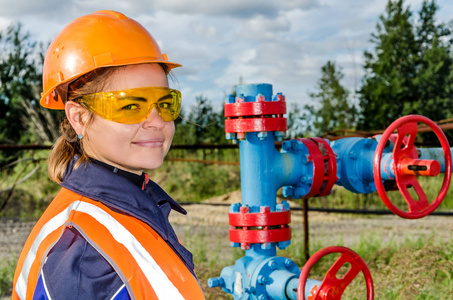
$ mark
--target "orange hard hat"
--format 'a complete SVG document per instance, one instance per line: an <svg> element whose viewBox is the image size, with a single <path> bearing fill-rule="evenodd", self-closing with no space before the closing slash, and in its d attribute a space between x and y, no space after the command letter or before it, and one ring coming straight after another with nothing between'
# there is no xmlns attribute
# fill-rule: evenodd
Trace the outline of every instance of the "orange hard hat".
<svg viewBox="0 0 453 300"><path fill-rule="evenodd" d="M103 10L76 19L67 25L57 36L50 45L47 51L43 68L43 91L40 102L42 106L52 109L64 109L64 102L66 98L68 84L79 77L98 68L116 66L145 63L158 63L165 64L169 70L182 65L167 61L167 55L162 53L156 41L144 27L134 20L118 12Z"/></svg>

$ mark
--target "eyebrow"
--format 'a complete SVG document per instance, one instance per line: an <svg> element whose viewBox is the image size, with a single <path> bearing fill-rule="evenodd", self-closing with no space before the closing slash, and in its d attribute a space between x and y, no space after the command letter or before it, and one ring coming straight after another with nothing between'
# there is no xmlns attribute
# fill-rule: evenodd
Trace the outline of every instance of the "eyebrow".
<svg viewBox="0 0 453 300"><path fill-rule="evenodd" d="M158 102L168 99L173 99L173 95L169 93L169 94L166 95L161 97L162 98L159 98L157 102Z"/></svg>
<svg viewBox="0 0 453 300"><path fill-rule="evenodd" d="M116 98L119 100L133 100L142 102L146 102L148 101L147 99L143 97L129 96L124 96L126 97Z"/></svg>

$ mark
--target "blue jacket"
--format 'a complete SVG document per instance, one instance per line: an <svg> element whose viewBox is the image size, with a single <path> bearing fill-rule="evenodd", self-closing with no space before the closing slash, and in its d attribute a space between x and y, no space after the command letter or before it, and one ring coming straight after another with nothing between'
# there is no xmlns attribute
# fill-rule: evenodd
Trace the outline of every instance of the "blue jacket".
<svg viewBox="0 0 453 300"><path fill-rule="evenodd" d="M174 231L168 220L169 213L172 209L183 214L187 214L185 210L154 182L150 181L144 190L123 176L113 172L107 168L92 163L83 164L76 169L70 165L65 174L61 186L83 196L99 201L112 209L143 221L156 231L178 255L194 276L192 254L180 244ZM59 240L50 252L42 269L34 295L34 299L60 299L130 299L129 295L122 280L113 268L95 248L74 228L67 228ZM76 163L77 158L72 162Z"/></svg>

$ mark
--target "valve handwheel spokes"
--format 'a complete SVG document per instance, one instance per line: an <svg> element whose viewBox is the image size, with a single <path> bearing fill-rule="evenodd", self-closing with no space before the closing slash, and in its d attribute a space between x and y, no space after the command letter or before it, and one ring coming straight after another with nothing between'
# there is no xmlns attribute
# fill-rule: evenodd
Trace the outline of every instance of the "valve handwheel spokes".
<svg viewBox="0 0 453 300"><path fill-rule="evenodd" d="M305 289L306 281L311 270L316 263L323 257L329 254L337 253L341 253L341 255L330 268L326 274L322 282L315 293L310 299L313 300L340 300L343 293L346 288L358 274L362 271L365 278L367 289L367 300L374 300L374 289L371 274L366 264L361 257L349 248L338 246L333 246L321 249L311 256L304 266L300 275L298 284L297 295L298 300L306 300ZM338 278L337 273L346 263L350 263L350 267L344 276Z"/></svg>
<svg viewBox="0 0 453 300"><path fill-rule="evenodd" d="M415 219L425 217L434 211L440 204L444 198L448 190L451 181L452 163L451 153L448 142L443 132L438 125L426 117L418 115L408 115L400 118L391 124L384 132L377 146L374 159L373 173L377 191L385 204L392 212L401 217L409 219ZM414 144L418 130L417 125L418 122L424 123L430 127L440 141L445 159L445 173L443 183L438 195L430 204L427 196L417 179L417 175L414 171L412 174L406 170L409 164L416 168L420 165L426 169L428 165L428 170L429 176L437 175L440 170L440 164L435 161L428 161L418 160L418 155ZM408 206L408 212L402 210L394 205L390 200L384 188L381 172L381 161L386 144L392 134L397 129L397 136L393 151L394 169L394 173L397 185ZM413 188L418 197L417 201L409 192L409 188Z"/></svg>

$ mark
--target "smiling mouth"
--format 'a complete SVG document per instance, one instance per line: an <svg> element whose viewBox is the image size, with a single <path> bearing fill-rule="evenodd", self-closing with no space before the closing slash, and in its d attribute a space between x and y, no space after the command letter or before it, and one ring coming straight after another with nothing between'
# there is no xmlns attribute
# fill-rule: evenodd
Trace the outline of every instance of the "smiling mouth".
<svg viewBox="0 0 453 300"><path fill-rule="evenodd" d="M149 140L151 141L146 141L132 142L132 144L142 147L149 148L161 148L163 145L163 140Z"/></svg>

